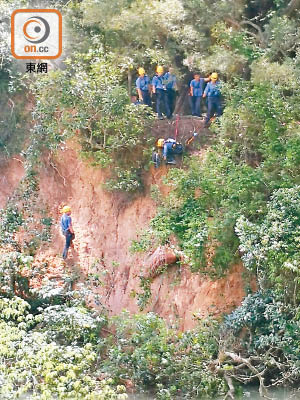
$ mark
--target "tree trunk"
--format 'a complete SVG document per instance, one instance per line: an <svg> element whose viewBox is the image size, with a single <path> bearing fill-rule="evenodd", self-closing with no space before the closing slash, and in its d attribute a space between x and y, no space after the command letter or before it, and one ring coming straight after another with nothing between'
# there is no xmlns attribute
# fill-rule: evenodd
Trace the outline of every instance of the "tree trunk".
<svg viewBox="0 0 300 400"><path fill-rule="evenodd" d="M291 0L288 5L283 11L283 15L285 15L289 16L296 10L300 8L300 0Z"/></svg>
<svg viewBox="0 0 300 400"><path fill-rule="evenodd" d="M132 75L130 67L128 69L128 95L130 100L131 100L132 86Z"/></svg>
<svg viewBox="0 0 300 400"><path fill-rule="evenodd" d="M183 89L176 102L175 111L174 109L174 114L178 114L182 112L184 108L185 103L188 93L188 89Z"/></svg>

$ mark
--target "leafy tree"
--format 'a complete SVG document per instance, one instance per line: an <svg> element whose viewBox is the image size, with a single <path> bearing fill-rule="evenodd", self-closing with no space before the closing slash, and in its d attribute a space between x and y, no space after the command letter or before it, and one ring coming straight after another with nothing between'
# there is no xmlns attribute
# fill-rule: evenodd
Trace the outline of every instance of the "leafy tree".
<svg viewBox="0 0 300 400"><path fill-rule="evenodd" d="M230 386L233 379L243 383L258 380L260 393L263 397L268 395L266 387L275 387L279 385L298 385L300 377L299 362L299 307L294 307L283 302L281 297L270 291L260 291L252 295L248 295L243 301L241 306L229 315L225 317L225 321L221 329L220 354L221 368ZM231 387L229 394L234 394Z"/></svg>
<svg viewBox="0 0 300 400"><path fill-rule="evenodd" d="M33 88L37 101L34 113L35 126L33 136L41 150L45 145L52 151L56 150L60 143L68 138L77 135L82 147L82 154L86 157L92 159L93 165L107 167L114 162L118 166L112 178L118 180L108 185L114 189L134 191L141 187L141 180L138 176L148 162L149 152L144 151L154 140L145 132L153 118L151 110L144 106L137 107L129 103L126 91L120 84L120 72L117 66L113 64L111 54L106 55L101 51L94 50L86 54L78 54L72 59L66 60L67 68L63 71L56 71L51 73L35 82ZM127 175L127 184L117 185ZM59 94L56 87L60 87Z"/></svg>
<svg viewBox="0 0 300 400"><path fill-rule="evenodd" d="M299 274L298 270L299 258L299 220L300 216L299 203L299 185L289 189L279 189L272 194L271 199L267 206L267 212L263 221L259 224L252 223L243 217L240 217L236 226L236 231L240 241L240 250L242 253L242 259L246 267L255 271L259 279L260 286L263 288L270 286L285 292L287 300L295 303L299 301L297 293L297 289L299 282Z"/></svg>
<svg viewBox="0 0 300 400"><path fill-rule="evenodd" d="M186 20L186 13L180 0L164 1L126 1L120 1L113 7L106 1L100 3L93 0L87 0L82 2L81 8L83 12L83 25L93 28L99 34L101 43L116 56L116 61L127 73L130 84L135 70L140 65L144 65L150 75L154 72L157 64L172 64L180 66L187 48L195 49L200 44L204 37L199 38L193 25Z"/></svg>
<svg viewBox="0 0 300 400"><path fill-rule="evenodd" d="M47 316L42 314L35 315L31 314L29 304L16 296L11 299L0 298L0 306L2 318L0 322L0 349L1 353L0 368L0 393L2 399L11 399L30 394L31 399L51 399L55 397L59 399L83 399L81 398L102 400L107 399L123 400L127 398L123 386L112 387L112 380L98 382L93 371L97 355L91 343L87 343L81 347L72 342L68 345L62 345L48 338L47 334L31 329L42 320L47 320L53 310L48 310ZM76 329L81 330L73 324L73 334L76 338Z"/></svg>
<svg viewBox="0 0 300 400"><path fill-rule="evenodd" d="M115 335L106 338L104 343L107 353L107 359L103 362L102 370L122 381L131 380L135 383L145 388L155 390L157 399L172 399L181 394L186 398L198 398L215 396L224 392L224 383L222 379L212 373L210 368L210 364L217 352L216 332L217 328L215 322L209 320L201 322L198 328L192 332L186 332L178 335L172 329L168 328L163 320L153 313L142 315L129 316L127 312L113 319L116 329Z"/></svg>

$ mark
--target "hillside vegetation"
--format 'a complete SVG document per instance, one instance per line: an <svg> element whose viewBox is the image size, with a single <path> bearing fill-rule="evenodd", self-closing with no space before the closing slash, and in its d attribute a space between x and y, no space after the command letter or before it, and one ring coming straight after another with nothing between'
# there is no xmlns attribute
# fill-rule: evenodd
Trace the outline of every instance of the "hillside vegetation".
<svg viewBox="0 0 300 400"><path fill-rule="evenodd" d="M126 399L126 386L146 391L161 400L181 398L234 398L242 393L242 383L255 382L261 395L266 395L269 386L290 386L298 389L300 380L300 117L300 2L296 0L117 0L47 1L48 6L60 9L64 17L64 58L52 62L48 74L29 74L24 72L24 63L13 59L9 47L10 15L14 9L38 7L38 1L0 0L0 95L0 162L21 153L26 175L0 214L0 399L15 399L24 394L33 399ZM179 93L184 95L192 71L199 70L204 75L217 70L223 83L224 113L210 128L211 143L204 151L185 156L181 168L170 168L164 182L170 187L168 196L161 196L158 187L152 187L158 206L157 214L132 245L132 251L147 251L175 240L185 263L194 272L215 278L224 277L233 264L244 263L247 295L241 305L229 315L213 319L199 319L199 326L194 331L179 333L154 313L131 315L126 313L110 318L103 306L96 313L85 304L91 288L73 291L69 275L70 290L62 292L57 288L32 289L29 284L33 257L42 243L51 245L51 221L48 206L38 200L40 167L69 139L79 142L81 155L96 168L102 168L107 178L104 187L113 193L122 192L129 199L142 194L156 138L151 134L156 114L145 107L132 105L129 97L134 93L138 67L143 66L152 77L158 64L174 66L179 82ZM142 292L139 298L144 307L151 293L151 281L141 277ZM253 293L250 286L253 280L257 280L257 291ZM17 238L20 232L26 237L21 243Z"/></svg>

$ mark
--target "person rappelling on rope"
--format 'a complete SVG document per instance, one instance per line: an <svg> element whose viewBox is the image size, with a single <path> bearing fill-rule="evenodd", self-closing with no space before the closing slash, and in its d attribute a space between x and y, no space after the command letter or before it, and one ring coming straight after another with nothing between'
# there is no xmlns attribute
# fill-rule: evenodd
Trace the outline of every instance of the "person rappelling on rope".
<svg viewBox="0 0 300 400"><path fill-rule="evenodd" d="M163 157L164 161L168 164L176 164L174 157L175 152L173 151L175 150L177 145L175 140L172 138L167 138L169 139L165 140L163 150Z"/></svg>
<svg viewBox="0 0 300 400"><path fill-rule="evenodd" d="M61 226L62 232L65 237L66 241L65 240L65 245L62 256L64 260L65 259L67 258L69 248L70 248L71 245L73 248L73 243L72 243L75 237L74 231L72 225L71 210L70 206L64 206L62 210L61 211L63 215L62 214L61 221Z"/></svg>
<svg viewBox="0 0 300 400"><path fill-rule="evenodd" d="M170 137L167 139L162 138L158 139L156 145L157 149L154 149L152 156L152 161L157 169L161 164L161 156L166 164L176 164L174 157L176 155L181 155L183 152L183 146L181 143L177 142L178 130L179 119L179 115L177 115L176 120L175 139Z"/></svg>

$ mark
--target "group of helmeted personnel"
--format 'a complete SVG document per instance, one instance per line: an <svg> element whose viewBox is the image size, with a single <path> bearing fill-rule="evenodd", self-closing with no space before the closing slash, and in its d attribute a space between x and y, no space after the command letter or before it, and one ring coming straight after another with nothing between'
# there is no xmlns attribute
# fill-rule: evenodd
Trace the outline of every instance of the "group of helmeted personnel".
<svg viewBox="0 0 300 400"><path fill-rule="evenodd" d="M151 107L153 95L156 97L156 108L157 114L159 119L163 119L163 110L168 119L172 118L175 107L175 103L177 90L177 83L173 68L169 68L168 72L164 73L164 69L162 66L158 66L155 74L152 80L145 73L145 71L142 67L138 69L139 76L136 81L136 87L140 104L141 103L147 105Z"/></svg>
<svg viewBox="0 0 300 400"><path fill-rule="evenodd" d="M221 93L221 83L218 78L218 74L215 72L209 74L203 79L199 73L194 73L194 79L190 83L190 89L189 94L191 110L193 116L201 117L203 105L204 101L206 103L207 111L205 122L206 127L215 114L218 118L222 114Z"/></svg>
<svg viewBox="0 0 300 400"><path fill-rule="evenodd" d="M146 105L151 107L153 98L156 97L156 111L159 119L164 119L164 114L169 119L171 119L175 110L176 96L178 92L177 81L173 68L169 68L168 72L165 73L163 66L157 66L156 73L151 80L145 72L144 68L140 67L138 71L139 76L136 81L136 86L138 97L137 103ZM204 104L206 105L207 111L205 121L205 126L208 126L210 121L215 115L218 117L222 115L221 94L221 83L216 72L208 74L206 77L201 77L200 73L195 73L193 78L189 84L189 101L192 115L196 117L201 117Z"/></svg>

